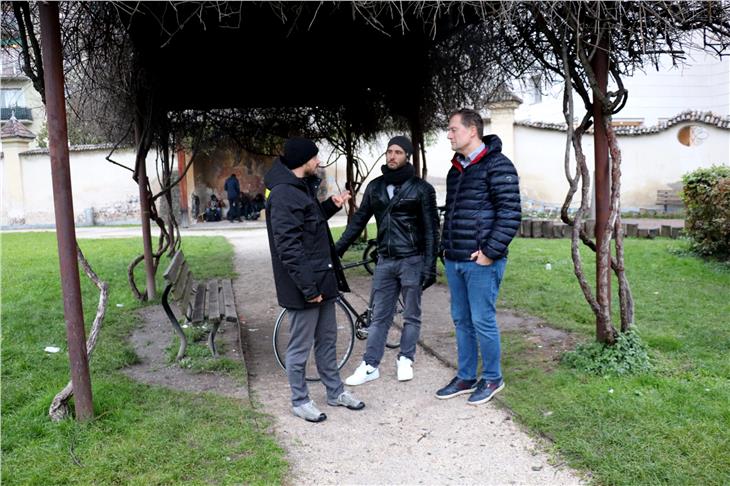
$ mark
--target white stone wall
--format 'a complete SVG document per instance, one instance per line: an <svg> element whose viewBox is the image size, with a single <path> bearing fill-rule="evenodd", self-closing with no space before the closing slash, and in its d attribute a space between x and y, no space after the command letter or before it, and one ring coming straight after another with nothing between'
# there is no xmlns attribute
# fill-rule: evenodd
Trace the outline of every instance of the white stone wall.
<svg viewBox="0 0 730 486"><path fill-rule="evenodd" d="M730 131L695 122L687 122L675 125L657 134L634 136L619 136L619 142L622 153L622 207L627 210L637 210L641 208L656 208L656 190L669 188L668 184L680 181L683 174L699 168L714 165L730 165ZM514 125L514 162L520 177L523 202L527 208L561 207L569 186L564 171L565 132ZM445 201L445 178L451 166L452 151L444 130L437 135L427 147L428 179L436 187L439 204ZM707 135L700 144L688 147L679 143L677 136L681 128L692 125L702 127ZM344 188L345 174L345 164L342 160L336 167L332 166L327 169L327 177L332 181L336 180ZM591 175L593 167L593 134L586 134L583 139L583 145ZM386 138L363 151L363 156L373 161L385 150ZM493 123L485 125L485 134L495 133L502 138L509 137L509 131L500 131L501 125ZM368 181L381 174L379 167L383 162L382 158L373 171ZM574 160L570 165L573 172Z"/></svg>
<svg viewBox="0 0 730 486"><path fill-rule="evenodd" d="M669 188L669 184L680 181L684 174L698 168L716 165L730 165L730 131L692 122L676 125L656 134L618 137L622 155L622 205L623 209L656 208L656 190ZM532 201L537 205L560 206L569 188L564 173L565 132L519 126L515 126L516 150L515 164L520 175L523 198ZM701 126L708 134L701 144L688 147L678 141L677 135L682 128L690 125ZM594 162L592 134L583 137L583 146L591 174Z"/></svg>
<svg viewBox="0 0 730 486"><path fill-rule="evenodd" d="M623 209L656 208L656 191L680 180L683 174L700 167L730 163L730 131L695 122L684 122L656 134L636 136L621 136L619 140L623 156L622 203ZM97 224L139 222L138 189L129 172L104 160L110 149L70 151L75 218L79 224L87 223L90 210ZM514 130L514 161L521 178L523 201L529 207L560 207L568 188L563 167L565 132L515 125ZM12 173L20 173L22 191L5 177L8 153L0 161L0 173L4 175L2 183L2 207L0 221L3 226L15 224L40 225L54 224L54 215L49 154L35 152L20 154L20 167ZM436 188L439 203L443 203L445 196L444 179L451 166L452 152L444 131L438 134L427 147L429 178ZM362 150L361 156L370 163L377 162L369 180L380 175L380 167L385 161L377 158L385 149L388 137ZM329 192L333 193L344 187L345 170L343 161L328 168L325 175ZM706 135L699 144L688 147L679 143L677 136L680 129L690 125L702 127ZM134 165L134 150L122 149L115 153L113 159L130 167ZM593 142L591 134L584 137L584 148L591 170L593 165ZM156 172L153 153L147 160L148 173L153 181L153 187L159 187L154 180ZM320 158L325 161L330 150L321 144ZM491 133L499 126L488 124L484 133ZM509 136L499 132L500 137ZM188 193L192 192L190 183Z"/></svg>
<svg viewBox="0 0 730 486"><path fill-rule="evenodd" d="M70 151L70 168L74 211L77 224L88 224L91 211L97 224L124 223L136 223L140 222L138 185L132 180L132 173L105 160L110 149L103 149L74 151ZM50 162L49 153L26 152L20 154L20 163L22 170L22 201L23 215L22 222L27 225L49 225L55 222ZM129 167L134 167L134 149L122 149L115 152L112 159ZM6 209L12 205L9 199L10 191L3 191L3 201L1 217L3 226L20 223L19 218L9 219ZM153 190L157 187L154 154L150 154L147 159L148 174L152 181Z"/></svg>

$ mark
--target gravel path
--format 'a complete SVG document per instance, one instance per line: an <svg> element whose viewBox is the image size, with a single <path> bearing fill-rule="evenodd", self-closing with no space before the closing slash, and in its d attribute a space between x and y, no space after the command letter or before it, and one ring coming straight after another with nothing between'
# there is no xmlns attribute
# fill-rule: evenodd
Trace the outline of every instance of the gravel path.
<svg viewBox="0 0 730 486"><path fill-rule="evenodd" d="M297 484L560 484L580 484L579 476L573 471L552 466L548 457L528 435L513 422L509 413L491 403L478 407L467 406L465 397L442 401L434 398L433 392L453 377L455 371L420 349L417 356L414 380L400 383L395 377L395 350L388 350L381 368L381 379L350 389L367 404L360 413L326 406L324 390L320 383L310 385L310 395L328 415L328 421L310 425L290 413L289 390L284 372L277 366L272 352L271 335L274 321L279 309L276 303L271 266L265 230L253 230L226 234L236 249L235 265L241 277L233 281L240 314L243 320L251 398L256 407L273 415L275 419L274 431L286 449L292 468L290 474L291 482ZM352 358L343 372L343 378L356 367L363 350L363 342L358 342ZM425 315L424 326L436 325ZM448 308L448 300L441 305Z"/></svg>
<svg viewBox="0 0 730 486"><path fill-rule="evenodd" d="M319 424L311 424L293 416L290 411L289 390L285 374L277 365L272 350L271 335L275 318L278 313L266 233L260 224L207 227L206 231L183 230L183 235L224 235L235 247L235 267L240 276L233 281L245 342L245 359L249 374L249 394L254 407L273 416L275 434L285 449L291 466L288 482L294 484L509 484L561 485L584 484L579 474L564 466L556 467L551 464L560 461L545 454L539 444L514 423L509 413L493 402L477 407L467 406L465 396L443 401L433 397L434 392L454 376L454 369L435 358L419 346L414 368L416 377L410 382L398 382L395 376L395 350L388 350L381 366L381 379L350 389L368 405L360 412L326 406L324 388L318 383L310 385L310 395L328 415L328 420ZM429 346L444 357L453 348L444 337L451 335L448 314L448 291L441 286L428 290L424 303L423 337L429 336ZM209 391L246 399L240 384L230 383L227 391L225 381L184 383L190 380L190 374L178 373L172 378L164 372L166 368L143 353L144 370L130 370L130 374L143 381L196 391ZM91 228L79 230L79 238L97 238L139 236L139 230L132 228ZM155 329L142 329L133 336L136 347L150 347ZM357 341L353 355L342 374L346 376L359 364L365 342ZM506 324L536 327L529 317L499 314ZM366 278L351 278L355 294L366 297L368 291ZM154 315L144 321L163 322L162 315ZM354 296L352 301L358 308L363 301ZM166 328L157 334L168 336ZM544 331L538 338L545 341Z"/></svg>

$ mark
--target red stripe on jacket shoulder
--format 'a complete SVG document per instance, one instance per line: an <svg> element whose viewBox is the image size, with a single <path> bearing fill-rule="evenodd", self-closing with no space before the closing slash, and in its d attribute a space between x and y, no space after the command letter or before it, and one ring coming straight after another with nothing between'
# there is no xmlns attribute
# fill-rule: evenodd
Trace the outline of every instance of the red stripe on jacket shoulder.
<svg viewBox="0 0 730 486"><path fill-rule="evenodd" d="M488 152L488 148L486 147L471 161L469 165L473 165L481 161L481 159L485 157ZM457 154L455 154L451 161L453 166L460 172L464 172L464 168L461 164L458 159Z"/></svg>

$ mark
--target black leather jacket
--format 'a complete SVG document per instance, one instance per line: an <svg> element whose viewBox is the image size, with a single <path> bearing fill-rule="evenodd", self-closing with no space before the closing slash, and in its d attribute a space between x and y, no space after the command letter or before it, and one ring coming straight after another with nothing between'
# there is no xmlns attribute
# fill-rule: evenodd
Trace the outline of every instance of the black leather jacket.
<svg viewBox="0 0 730 486"><path fill-rule="evenodd" d="M435 275L438 244L439 222L434 188L427 182L417 177L413 177L404 183L396 196L394 206L388 211L391 201L386 188L386 184L382 175L369 183L362 198L361 204L349 223L344 233L336 244L338 254L343 254L365 228L370 218L375 215L378 232L377 238L379 255L391 258L401 258L416 255L424 255L424 274Z"/></svg>

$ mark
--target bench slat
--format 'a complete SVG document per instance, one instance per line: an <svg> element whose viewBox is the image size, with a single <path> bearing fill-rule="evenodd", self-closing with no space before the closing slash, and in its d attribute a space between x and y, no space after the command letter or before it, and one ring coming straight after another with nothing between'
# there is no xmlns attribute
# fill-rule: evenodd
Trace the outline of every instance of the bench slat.
<svg viewBox="0 0 730 486"><path fill-rule="evenodd" d="M192 279L192 275L190 270L188 269L187 262L183 262L183 264L176 283L174 284L172 293L174 299L179 300L181 299L186 288L188 279Z"/></svg>
<svg viewBox="0 0 730 486"><path fill-rule="evenodd" d="M188 320L190 320L191 314L188 310L193 292L193 279L192 274L188 278L183 293L182 300L180 308L181 311Z"/></svg>
<svg viewBox="0 0 730 486"><path fill-rule="evenodd" d="M217 278L208 282L207 295L208 302L206 306L205 315L206 319L211 323L216 323L220 321L221 315L219 309L219 284Z"/></svg>
<svg viewBox="0 0 730 486"><path fill-rule="evenodd" d="M206 288L205 284L201 282L197 284L195 296L195 302L193 308L191 323L197 324L203 321L204 313L205 296L206 292Z"/></svg>
<svg viewBox="0 0 730 486"><path fill-rule="evenodd" d="M232 284L230 279L222 279L222 290L221 294L224 300L224 309L225 319L230 322L237 322L237 315L234 302L234 296L232 288Z"/></svg>
<svg viewBox="0 0 730 486"><path fill-rule="evenodd" d="M169 283L175 283L179 275L179 271L185 259L183 252L180 249L173 257L171 262L163 274L163 278Z"/></svg>

